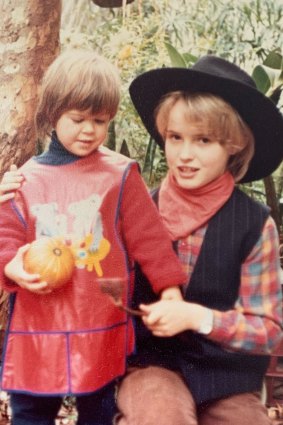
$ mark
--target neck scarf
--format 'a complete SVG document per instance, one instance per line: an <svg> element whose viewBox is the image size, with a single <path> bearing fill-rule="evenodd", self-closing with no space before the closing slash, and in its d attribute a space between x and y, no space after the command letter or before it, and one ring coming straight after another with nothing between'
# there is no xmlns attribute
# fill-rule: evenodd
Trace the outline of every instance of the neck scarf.
<svg viewBox="0 0 283 425"><path fill-rule="evenodd" d="M188 236L197 229L208 222L211 217L223 206L230 197L234 188L235 182L231 174L227 172L215 180L202 187L194 189L184 189L178 186L172 174L169 171L161 185L159 195L159 211L164 224L167 229L172 240L177 240Z"/></svg>

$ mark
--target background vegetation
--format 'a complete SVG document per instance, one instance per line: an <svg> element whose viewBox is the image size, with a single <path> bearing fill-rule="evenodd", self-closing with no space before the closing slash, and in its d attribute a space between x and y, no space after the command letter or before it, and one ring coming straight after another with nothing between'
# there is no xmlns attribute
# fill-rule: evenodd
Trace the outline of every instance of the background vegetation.
<svg viewBox="0 0 283 425"><path fill-rule="evenodd" d="M0 178L12 162L20 165L35 152L44 148L40 142L36 144L33 119L40 79L44 70L54 58L60 49L89 47L98 51L107 57L119 67L123 85L121 107L109 134L108 147L138 160L149 187L157 186L166 171L164 157L144 129L133 107L128 94L129 84L137 74L153 68L167 66L190 66L199 57L208 53L219 55L240 65L254 77L259 89L282 108L282 88L283 4L281 0L119 0L123 7L115 8L100 7L95 0L27 0L1 1L0 58L1 100L0 109ZM242 187L252 196L270 205L279 230L282 235L283 178L283 165L272 175L265 179ZM0 352L2 348L2 337L7 317L7 294L0 290ZM102 5L115 0L96 0ZM72 406L72 400L66 398L66 406Z"/></svg>
<svg viewBox="0 0 283 425"><path fill-rule="evenodd" d="M61 47L93 47L119 66L123 83L123 95L120 110L110 133L108 144L111 148L137 159L140 164L145 178L150 187L157 185L166 171L166 165L162 154L148 136L135 112L128 95L129 84L136 75L152 68L167 66L190 66L198 57L208 53L217 54L240 65L253 76L260 89L277 103L282 106L282 87L283 5L281 0L205 0L136 0L123 7L117 8L106 8L96 5L94 0L64 0L61 27ZM283 187L283 167L279 168L270 179L243 186L244 190L272 207L274 217L280 230L282 225L282 214L279 210Z"/></svg>

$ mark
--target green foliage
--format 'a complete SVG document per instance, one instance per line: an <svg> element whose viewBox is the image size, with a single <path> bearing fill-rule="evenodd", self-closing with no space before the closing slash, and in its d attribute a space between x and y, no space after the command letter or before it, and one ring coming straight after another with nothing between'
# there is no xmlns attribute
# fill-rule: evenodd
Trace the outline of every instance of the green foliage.
<svg viewBox="0 0 283 425"><path fill-rule="evenodd" d="M279 96L282 92L283 80L283 60L282 55L278 49L269 53L263 63L256 66L253 71L252 76L259 90L268 97L273 98L273 100L276 104L279 103ZM278 98L274 99L274 94L278 94Z"/></svg>
<svg viewBox="0 0 283 425"><path fill-rule="evenodd" d="M135 76L149 69L166 66L191 66L199 56L209 53L216 54L235 62L252 74L260 89L278 103L280 99L281 90L282 66L280 75L278 65L282 57L283 35L282 31L283 19L283 7L282 0L162 0L136 0L125 8L107 9L96 7L91 0L82 0L88 5L78 11L78 28L74 32L74 24L69 27L63 21L62 32L62 40L64 44L72 44L76 46L89 46L101 52L119 67L121 74L123 95L119 112L115 120L115 149L119 151L126 146L130 156L138 161L149 184L157 184L162 175L167 170L163 155L158 148L154 148L129 98L128 87ZM71 0L64 0L65 6L69 5ZM74 23L74 13L71 18Z"/></svg>
<svg viewBox="0 0 283 425"><path fill-rule="evenodd" d="M165 47L167 48L168 54L169 55L172 67L188 68L188 64L185 58L185 56L179 53L176 48L169 43L167 42L165 42Z"/></svg>

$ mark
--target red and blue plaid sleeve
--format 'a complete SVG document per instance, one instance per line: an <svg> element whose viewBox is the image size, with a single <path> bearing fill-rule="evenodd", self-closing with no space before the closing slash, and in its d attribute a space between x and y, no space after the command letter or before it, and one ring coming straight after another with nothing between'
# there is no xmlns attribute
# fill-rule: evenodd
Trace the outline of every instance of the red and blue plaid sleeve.
<svg viewBox="0 0 283 425"><path fill-rule="evenodd" d="M226 312L214 311L214 324L212 333L209 336L210 339L225 345L227 348L258 353L270 353L275 348L282 336L282 270L280 266L279 251L279 240L277 230L273 220L270 216L266 222L261 236L246 260L242 265L241 274L241 283L239 297L235 305L234 309Z"/></svg>

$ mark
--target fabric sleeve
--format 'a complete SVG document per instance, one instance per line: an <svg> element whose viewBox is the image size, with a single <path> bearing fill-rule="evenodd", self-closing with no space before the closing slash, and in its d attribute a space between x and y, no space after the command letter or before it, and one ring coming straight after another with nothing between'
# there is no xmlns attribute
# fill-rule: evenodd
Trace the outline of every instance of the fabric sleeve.
<svg viewBox="0 0 283 425"><path fill-rule="evenodd" d="M22 217L16 206L14 200L8 201L0 206L0 285L5 291L12 292L16 291L19 287L6 277L4 273L4 269L7 263L14 257L17 252L18 248L26 244L27 243L26 238L25 225Z"/></svg>
<svg viewBox="0 0 283 425"><path fill-rule="evenodd" d="M183 270L180 262L172 247L172 243L162 222L157 209L135 164L129 171L125 183L121 205L121 216L122 236L126 245L130 257L139 264L143 272L147 277L156 293L168 287L183 284L186 280L186 275Z"/></svg>
<svg viewBox="0 0 283 425"><path fill-rule="evenodd" d="M241 283L239 296L234 309L226 312L214 311L214 322L213 329L208 338L220 343L228 348L244 351L266 354L271 353L282 337L282 270L280 266L278 233L273 219L269 217L264 226L261 236L245 261L242 265L241 272Z"/></svg>

